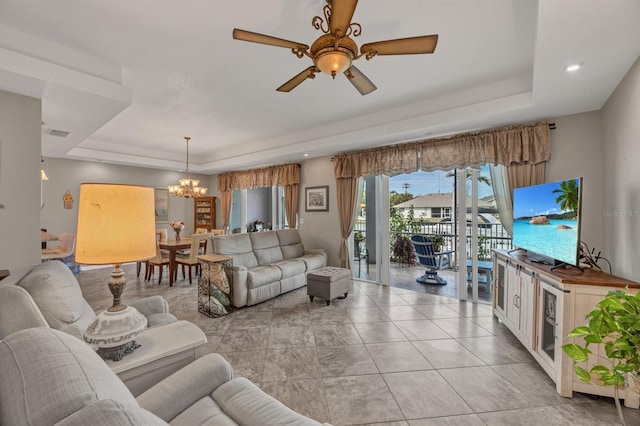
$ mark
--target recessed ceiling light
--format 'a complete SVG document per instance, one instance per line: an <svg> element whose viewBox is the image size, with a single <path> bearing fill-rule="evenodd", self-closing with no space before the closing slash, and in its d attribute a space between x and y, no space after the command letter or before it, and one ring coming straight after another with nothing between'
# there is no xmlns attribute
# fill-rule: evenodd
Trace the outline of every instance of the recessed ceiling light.
<svg viewBox="0 0 640 426"><path fill-rule="evenodd" d="M303 155L304 157L308 157L310 155L308 153L304 153Z"/></svg>
<svg viewBox="0 0 640 426"><path fill-rule="evenodd" d="M565 71L570 72L574 72L580 69L582 65L581 63L577 63L575 64L571 64L565 67Z"/></svg>

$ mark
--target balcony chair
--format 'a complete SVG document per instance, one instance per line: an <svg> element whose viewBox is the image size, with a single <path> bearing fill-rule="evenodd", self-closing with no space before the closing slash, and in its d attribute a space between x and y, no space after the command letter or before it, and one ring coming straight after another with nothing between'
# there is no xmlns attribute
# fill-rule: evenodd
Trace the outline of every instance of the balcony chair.
<svg viewBox="0 0 640 426"><path fill-rule="evenodd" d="M366 266L366 271L368 275L369 271L369 266L368 251L366 247L362 249L357 241L354 245L354 261L358 263L358 277L360 277L361 271L361 261L364 259Z"/></svg>
<svg viewBox="0 0 640 426"><path fill-rule="evenodd" d="M438 275L437 270L439 267L438 255L435 254L433 242L431 239L422 235L413 235L411 238L416 256L418 259L419 263L427 267L425 274L417 278L416 281L423 284L434 285L446 285L448 282Z"/></svg>

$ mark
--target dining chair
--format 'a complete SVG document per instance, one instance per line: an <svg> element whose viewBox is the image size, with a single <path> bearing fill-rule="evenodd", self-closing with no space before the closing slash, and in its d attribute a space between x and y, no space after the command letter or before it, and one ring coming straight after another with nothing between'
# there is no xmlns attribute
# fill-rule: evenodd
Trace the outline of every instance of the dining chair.
<svg viewBox="0 0 640 426"><path fill-rule="evenodd" d="M156 241L163 242L167 240L167 229L156 229L155 236L156 234ZM145 280L147 280L146 274L149 267L148 264L148 260L143 260L145 261L140 261L136 262L136 276L139 277L141 271L141 267L144 262L145 265ZM161 254L168 254L167 250L161 250Z"/></svg>
<svg viewBox="0 0 640 426"><path fill-rule="evenodd" d="M155 269L155 265L159 267L159 275L158 284L160 284L162 279L164 265L168 266L170 261L168 257L164 256L160 248L160 242L158 238L156 241L156 256L146 261L145 277L145 281L150 281Z"/></svg>
<svg viewBox="0 0 640 426"><path fill-rule="evenodd" d="M58 259L61 260L65 258L69 257L73 255L75 251L76 235L72 233L60 233L60 241L56 247L49 249L43 249L42 252L41 258L43 261L54 260Z"/></svg>
<svg viewBox="0 0 640 426"><path fill-rule="evenodd" d="M204 252L200 253L201 244L206 241L212 235L208 234L196 234L192 235L190 251L189 255L187 256L176 257L176 262L182 266L182 270L183 280L185 277L185 266L188 266L189 270L189 283L192 284L192 269L195 265L196 269L196 276L200 276L200 266L197 257L200 254L204 254Z"/></svg>

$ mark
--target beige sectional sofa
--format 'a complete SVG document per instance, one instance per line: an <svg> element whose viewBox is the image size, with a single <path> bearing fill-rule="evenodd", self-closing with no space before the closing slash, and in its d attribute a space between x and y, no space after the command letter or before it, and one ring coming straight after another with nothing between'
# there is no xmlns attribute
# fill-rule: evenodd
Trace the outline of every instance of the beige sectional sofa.
<svg viewBox="0 0 640 426"><path fill-rule="evenodd" d="M324 249L317 249L309 250L304 248L300 235L297 229L282 230L218 236L213 237L213 253L228 256L233 259L233 285L232 304L236 307L251 306L306 285L306 273L327 266L327 255Z"/></svg>

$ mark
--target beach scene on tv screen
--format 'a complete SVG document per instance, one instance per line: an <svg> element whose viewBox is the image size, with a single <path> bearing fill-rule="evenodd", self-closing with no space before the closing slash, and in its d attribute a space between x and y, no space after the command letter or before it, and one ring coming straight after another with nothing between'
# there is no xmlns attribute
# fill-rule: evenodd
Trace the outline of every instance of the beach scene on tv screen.
<svg viewBox="0 0 640 426"><path fill-rule="evenodd" d="M569 264L576 264L579 240L578 226L579 214L579 179L574 179L521 188L514 190L514 201L513 246L545 255Z"/></svg>

